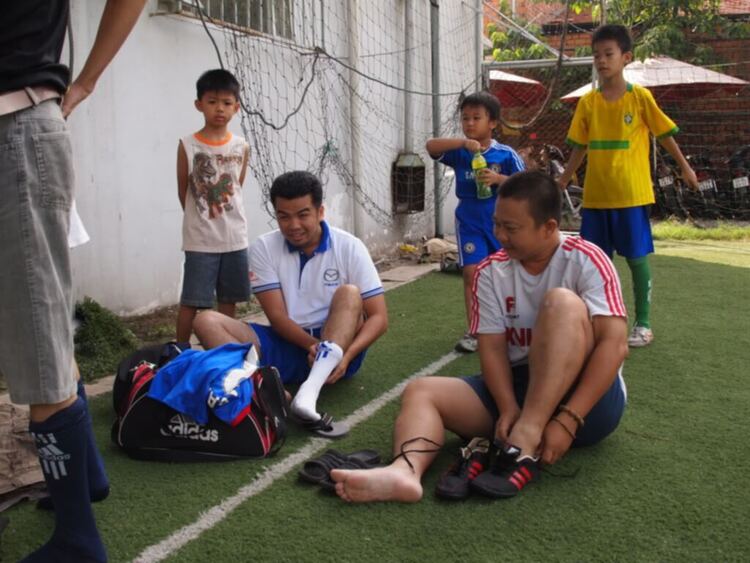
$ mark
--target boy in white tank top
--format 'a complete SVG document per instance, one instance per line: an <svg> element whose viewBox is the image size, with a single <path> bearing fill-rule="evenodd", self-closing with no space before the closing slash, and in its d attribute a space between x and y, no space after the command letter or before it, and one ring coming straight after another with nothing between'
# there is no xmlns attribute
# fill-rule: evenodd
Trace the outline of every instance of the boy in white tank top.
<svg viewBox="0 0 750 563"><path fill-rule="evenodd" d="M188 341L192 332L194 316L201 309L210 309L218 300L218 311L233 318L237 302L247 301L250 294L247 260L247 227L241 190L244 182L249 156L249 146L244 138L233 135L228 129L228 124L239 109L240 86L237 80L231 73L222 69L206 71L197 82L196 109L204 115L205 123L203 129L180 140L177 159L178 195L184 214L182 233L185 256L183 285L177 322L177 341Z"/></svg>

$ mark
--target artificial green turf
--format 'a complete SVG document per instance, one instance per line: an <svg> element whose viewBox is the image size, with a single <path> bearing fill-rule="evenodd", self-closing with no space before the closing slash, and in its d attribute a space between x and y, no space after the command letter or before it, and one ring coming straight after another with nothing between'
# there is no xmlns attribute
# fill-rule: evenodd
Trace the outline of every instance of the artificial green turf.
<svg viewBox="0 0 750 563"><path fill-rule="evenodd" d="M170 561L406 561L591 560L632 561L680 560L703 561L747 559L750 547L745 528L750 518L750 479L746 476L750 450L745 434L746 410L750 394L746 378L750 337L749 270L656 255L652 261L655 279L653 321L656 339L651 347L633 351L625 367L630 402L619 430L597 447L574 451L552 469L567 476L579 470L574 478L547 475L514 500L491 502L476 498L458 504L438 502L431 493L440 472L451 462L453 451L444 451L424 480L425 498L417 505L349 505L297 482L293 472L242 505L221 523L176 553ZM106 399L93 402L96 426L113 484L113 496L95 509L112 562L130 559L249 482L259 469L277 461L171 465L131 461L109 446L106 426L111 408ZM391 331L370 351L363 372L353 380L327 390L320 407L342 417L447 352L463 329L463 310L459 277L436 274L388 293ZM14 561L48 536L52 518L26 506L10 510L11 523L3 538L2 560ZM333 446L345 450L371 446L388 455L392 422L399 407L396 400ZM442 370L444 374L475 373L478 366L476 355L461 358ZM295 431L277 460L305 444L308 437ZM627 303L632 303L627 275L623 281ZM618 261L620 272L627 273L624 262ZM450 437L449 447L459 443Z"/></svg>

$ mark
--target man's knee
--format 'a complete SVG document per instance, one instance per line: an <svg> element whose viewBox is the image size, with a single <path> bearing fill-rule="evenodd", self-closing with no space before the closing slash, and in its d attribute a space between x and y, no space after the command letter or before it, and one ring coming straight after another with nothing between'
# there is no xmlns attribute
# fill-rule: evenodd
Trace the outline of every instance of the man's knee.
<svg viewBox="0 0 750 563"><path fill-rule="evenodd" d="M334 294L335 298L351 300L358 301L362 301L359 287L353 284L344 284L337 289Z"/></svg>
<svg viewBox="0 0 750 563"><path fill-rule="evenodd" d="M552 288L544 296L539 310L539 314L550 314L557 318L565 317L569 318L573 317L588 318L588 310L581 297L571 290L564 288Z"/></svg>
<svg viewBox="0 0 750 563"><path fill-rule="evenodd" d="M196 335L199 339L215 330L221 325L223 318L228 318L224 315L212 310L206 310L197 314L193 322L193 329Z"/></svg>
<svg viewBox="0 0 750 563"><path fill-rule="evenodd" d="M334 294L331 305L332 308L337 307L344 307L348 310L352 311L357 310L361 310L363 306L363 301L360 293L360 289L355 285L351 284L346 284L339 287Z"/></svg>
<svg viewBox="0 0 750 563"><path fill-rule="evenodd" d="M401 397L402 405L411 404L415 402L431 401L433 397L434 387L435 385L433 377L426 377L424 378L416 379L408 384L404 390Z"/></svg>

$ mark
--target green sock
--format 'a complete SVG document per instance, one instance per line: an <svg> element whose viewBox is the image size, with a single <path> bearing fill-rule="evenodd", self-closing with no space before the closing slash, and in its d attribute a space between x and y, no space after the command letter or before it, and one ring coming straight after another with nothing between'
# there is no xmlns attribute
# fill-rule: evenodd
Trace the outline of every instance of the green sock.
<svg viewBox="0 0 750 563"><path fill-rule="evenodd" d="M627 263L631 271L634 292L635 302L636 325L641 326L646 328L650 328L650 313L652 282L651 274L648 256L634 259L627 259Z"/></svg>

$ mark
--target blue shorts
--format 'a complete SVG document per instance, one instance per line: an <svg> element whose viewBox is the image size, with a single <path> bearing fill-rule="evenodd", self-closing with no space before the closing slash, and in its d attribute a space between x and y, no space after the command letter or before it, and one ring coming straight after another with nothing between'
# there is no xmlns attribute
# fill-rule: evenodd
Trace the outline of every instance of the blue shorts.
<svg viewBox="0 0 750 563"><path fill-rule="evenodd" d="M237 251L222 253L214 253L186 251L185 255L183 288L180 303L185 306L199 308L212 308L216 299L221 303L235 303L248 301L250 294L250 289L248 259L247 248Z"/></svg>
<svg viewBox="0 0 750 563"><path fill-rule="evenodd" d="M455 228L459 253L459 265L464 266L477 264L491 254L497 251L502 247L494 235L494 225L493 218L495 198L485 200L478 200L462 199L456 209L455 214Z"/></svg>
<svg viewBox="0 0 750 563"><path fill-rule="evenodd" d="M286 340L273 330L271 326L254 323L250 323L250 327L254 330L258 337L261 350L261 366L273 366L277 368L284 384L296 384L304 382L308 377L310 370L308 362L308 351ZM367 350L365 349L356 356L349 364L343 379L351 378L360 368L364 360ZM306 330L313 336L319 339L321 332L320 328Z"/></svg>
<svg viewBox="0 0 750 563"><path fill-rule="evenodd" d="M583 209L580 233L582 238L597 245L611 258L615 249L619 255L628 258L640 258L654 252L650 221L649 222L650 206L639 206L619 209Z"/></svg>
<svg viewBox="0 0 750 563"><path fill-rule="evenodd" d="M594 406L584 419L585 424L579 430L573 443L573 447L589 446L598 443L614 431L618 425L623 414L626 403L626 390L619 374L609 389ZM495 402L481 375L475 375L462 378L476 393L494 420L498 420L499 412ZM521 365L512 367L514 392L519 405L523 405L528 386L528 365ZM567 394L562 403L566 402L572 391Z"/></svg>

